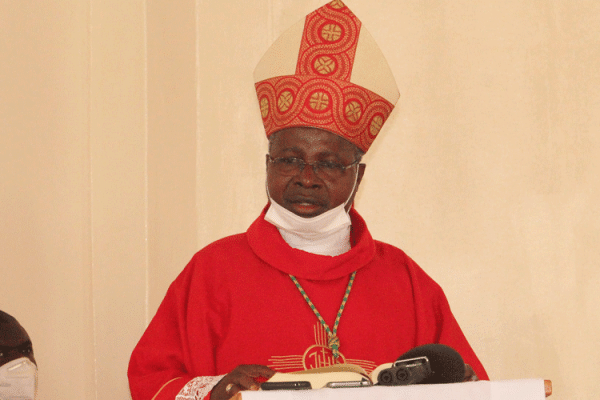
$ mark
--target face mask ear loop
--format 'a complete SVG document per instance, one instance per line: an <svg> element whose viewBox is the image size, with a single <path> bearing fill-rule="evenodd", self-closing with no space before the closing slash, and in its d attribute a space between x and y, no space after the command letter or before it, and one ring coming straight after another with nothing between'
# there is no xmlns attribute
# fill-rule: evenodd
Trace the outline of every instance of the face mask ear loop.
<svg viewBox="0 0 600 400"><path fill-rule="evenodd" d="M268 186L268 179L265 183L266 193L269 201L271 201L271 199Z"/></svg>
<svg viewBox="0 0 600 400"><path fill-rule="evenodd" d="M357 168L355 177L355 181L351 192L347 200L345 201L344 206L344 210L346 210L346 208L352 197L356 188L357 183L358 179L358 168ZM346 213L349 214L349 210L347 210Z"/></svg>
<svg viewBox="0 0 600 400"><path fill-rule="evenodd" d="M268 177L269 171L268 173L269 168L267 166L266 170L266 174L265 185L267 195L269 202L273 202L272 198L271 200L268 184Z"/></svg>
<svg viewBox="0 0 600 400"><path fill-rule="evenodd" d="M268 185L268 169L267 172L267 178L265 182L265 186L268 199L268 201L272 204L274 203L280 205L278 206L282 207L281 205L271 198Z"/></svg>

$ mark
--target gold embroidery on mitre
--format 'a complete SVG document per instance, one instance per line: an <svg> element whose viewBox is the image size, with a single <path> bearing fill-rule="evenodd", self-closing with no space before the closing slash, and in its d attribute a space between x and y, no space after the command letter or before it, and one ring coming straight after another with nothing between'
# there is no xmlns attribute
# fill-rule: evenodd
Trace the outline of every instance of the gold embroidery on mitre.
<svg viewBox="0 0 600 400"><path fill-rule="evenodd" d="M336 64L334 60L330 57L326 56L322 56L317 58L314 62L314 68L318 73L322 75L326 75L332 73L336 68Z"/></svg>
<svg viewBox="0 0 600 400"><path fill-rule="evenodd" d="M268 138L275 131L291 126L312 126L328 130L341 136L352 142L362 150L367 152L395 105L377 93L351 82L362 23L341 0L331 0L329 3L315 10L306 16L296 60L296 70L288 75L270 77L255 83L264 127ZM373 51L378 51L377 46L373 44Z"/></svg>
<svg viewBox="0 0 600 400"><path fill-rule="evenodd" d="M345 7L345 4L340 0L334 0L328 4L335 9L340 9Z"/></svg>
<svg viewBox="0 0 600 400"><path fill-rule="evenodd" d="M326 25L322 29L321 33L321 37L326 41L332 42L335 41L339 40L342 34L342 28L338 25L334 23L330 23Z"/></svg>
<svg viewBox="0 0 600 400"><path fill-rule="evenodd" d="M329 97L327 93L321 92L316 92L311 95L309 102L310 107L314 110L317 111L322 111L328 108L330 102Z"/></svg>
<svg viewBox="0 0 600 400"><path fill-rule="evenodd" d="M345 114L348 121L353 122L353 123L359 120L362 115L362 109L360 104L356 101L351 101L346 105L345 110Z"/></svg>
<svg viewBox="0 0 600 400"><path fill-rule="evenodd" d="M375 136L378 134L382 127L384 122L383 118L381 116L377 115L372 120L369 128L372 135Z"/></svg>
<svg viewBox="0 0 600 400"><path fill-rule="evenodd" d="M280 94L278 101L278 109L282 112L288 111L294 101L294 99L293 94L289 91L286 90Z"/></svg>
<svg viewBox="0 0 600 400"><path fill-rule="evenodd" d="M313 76L284 76L267 79L256 84L258 99L260 104L265 106L264 110L266 115L262 120L268 137L274 132L287 126L304 126L308 125L328 130L345 138L353 143L364 151L368 149L382 127L394 106L382 97L366 89L350 83L329 78L329 76L321 78ZM289 92L291 97L282 96L285 92Z"/></svg>
<svg viewBox="0 0 600 400"><path fill-rule="evenodd" d="M269 102L267 98L262 98L260 102L260 106L261 114L263 119L267 117L269 113Z"/></svg>
<svg viewBox="0 0 600 400"><path fill-rule="evenodd" d="M304 29L297 61L295 75L326 75L331 78L348 81L351 76L361 24L357 17L349 11L342 2L331 2L306 16ZM331 60L326 65L321 65L323 56Z"/></svg>

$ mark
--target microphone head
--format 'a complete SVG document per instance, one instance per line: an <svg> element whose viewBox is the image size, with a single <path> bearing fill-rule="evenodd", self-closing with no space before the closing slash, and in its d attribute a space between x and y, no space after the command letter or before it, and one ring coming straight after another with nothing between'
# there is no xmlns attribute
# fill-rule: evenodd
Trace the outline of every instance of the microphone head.
<svg viewBox="0 0 600 400"><path fill-rule="evenodd" d="M420 357L427 357L431 370L431 374L423 380L417 383L424 384L453 383L463 381L465 373L465 364L460 354L449 346L438 344L426 344L412 349L400 356L397 361L405 360Z"/></svg>

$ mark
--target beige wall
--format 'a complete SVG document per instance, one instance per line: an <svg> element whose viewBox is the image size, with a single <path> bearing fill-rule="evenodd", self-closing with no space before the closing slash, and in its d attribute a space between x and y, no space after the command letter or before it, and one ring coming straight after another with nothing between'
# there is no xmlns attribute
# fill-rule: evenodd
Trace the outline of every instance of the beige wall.
<svg viewBox="0 0 600 400"><path fill-rule="evenodd" d="M245 230L264 205L264 139L253 92L252 71L265 49L284 29L324 2L315 0L197 1L0 0L0 308L16 316L31 333L40 370L41 399L129 399L125 372L129 355L169 284L196 250L219 237ZM600 393L600 268L596 267L600 258L600 178L600 3L595 0L511 0L347 1L380 44L398 81L402 99L366 158L368 168L356 205L368 222L374 236L403 248L444 287L457 318L493 379L540 377L554 380L554 399L592 399Z"/></svg>

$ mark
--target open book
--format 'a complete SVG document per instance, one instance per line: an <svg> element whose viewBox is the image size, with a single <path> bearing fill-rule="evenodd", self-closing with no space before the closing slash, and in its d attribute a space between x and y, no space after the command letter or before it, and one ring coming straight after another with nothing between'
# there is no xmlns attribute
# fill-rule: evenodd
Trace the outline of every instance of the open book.
<svg viewBox="0 0 600 400"><path fill-rule="evenodd" d="M326 387L332 388L347 387L358 387L371 386L376 384L380 371L392 368L393 364L390 363L379 366L369 374L362 367L351 364L336 364L331 366L288 373L277 372L267 381L261 385L261 390L289 390L316 389Z"/></svg>
<svg viewBox="0 0 600 400"><path fill-rule="evenodd" d="M395 362L380 365L369 374L359 366L351 364L337 364L327 367L289 373L277 373L260 387L264 390L283 389L316 389L324 387L356 387L371 386L376 384L386 386L399 386L420 383L443 383L462 382L466 375L467 370L461 355L451 348L441 344L427 344L413 348L405 353Z"/></svg>

